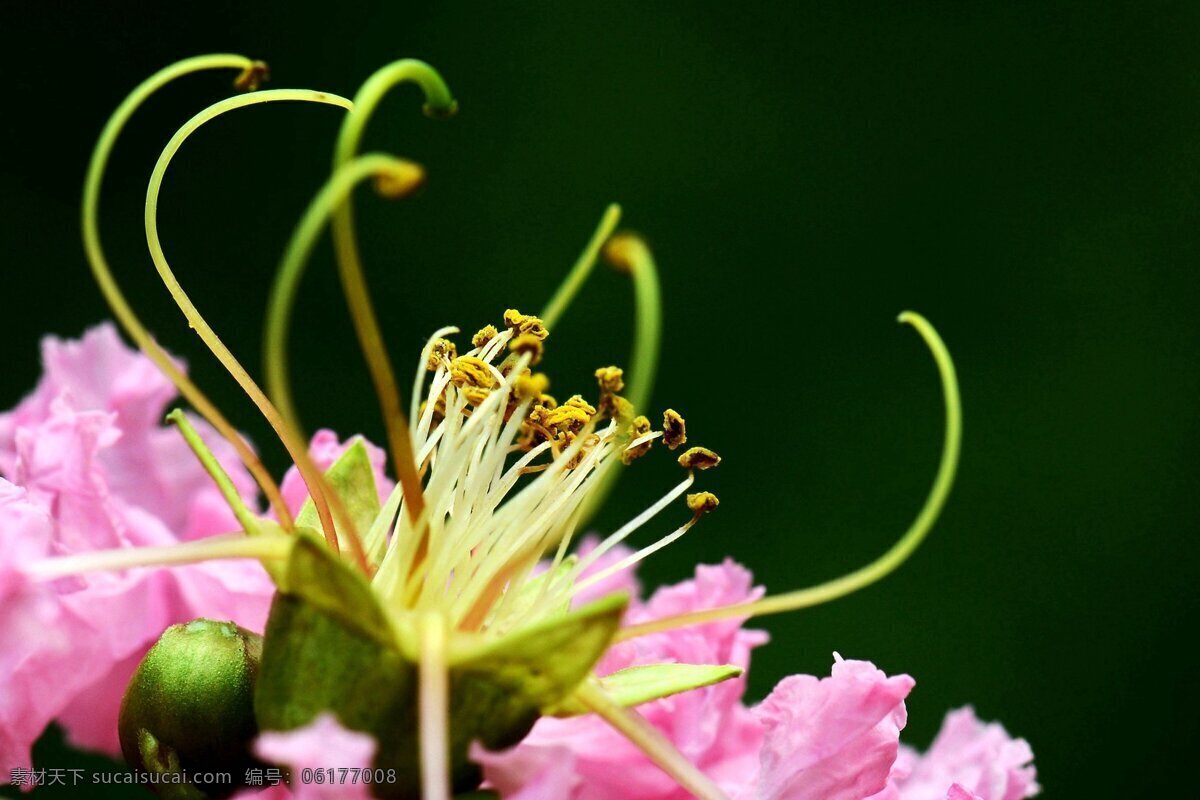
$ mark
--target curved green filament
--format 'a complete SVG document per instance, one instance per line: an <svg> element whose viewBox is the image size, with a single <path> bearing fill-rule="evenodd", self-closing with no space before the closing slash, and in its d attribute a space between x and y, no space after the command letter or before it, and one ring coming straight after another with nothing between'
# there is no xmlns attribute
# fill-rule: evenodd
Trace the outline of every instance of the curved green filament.
<svg viewBox="0 0 1200 800"><path fill-rule="evenodd" d="M899 316L899 321L913 326L923 339L933 355L941 379L946 413L944 441L940 462L930 491L917 517L902 537L885 553L872 563L837 579L811 587L752 602L679 615L625 628L618 633L617 639L621 640L685 626L731 617L758 616L806 608L838 599L868 586L894 571L917 549L937 520L953 484L960 453L962 426L961 404L955 369L949 353L935 329L919 314L906 311Z"/></svg>
<svg viewBox="0 0 1200 800"><path fill-rule="evenodd" d="M546 327L552 329L565 312L588 278L604 245L612 235L620 219L622 209L614 202L607 207L593 235L572 268L540 315Z"/></svg>
<svg viewBox="0 0 1200 800"><path fill-rule="evenodd" d="M323 478L312 462L304 444L287 425L274 406L200 314L180 285L163 253L157 227L157 211L158 197L165 172L175 154L186 139L201 126L224 113L246 106L279 101L304 101L322 103L349 108L351 102L335 95L307 90L272 90L229 98L214 104L197 114L180 128L167 144L154 167L147 189L145 212L146 237L151 256L160 277L192 328L261 411L276 433L300 471L319 516L327 542L336 552L338 541Z"/></svg>
<svg viewBox="0 0 1200 800"><path fill-rule="evenodd" d="M301 431L290 383L288 334L298 286L316 241L333 210L342 204L358 184L370 178L386 178L391 194L401 194L420 183L422 172L420 167L408 161L377 154L360 157L338 169L312 201L297 225L277 271L269 302L264 337L264 357L267 392L293 430Z"/></svg>
<svg viewBox="0 0 1200 800"><path fill-rule="evenodd" d="M277 485L248 444L215 406L178 367L144 327L121 291L109 267L99 236L99 196L108 161L115 143L130 118L148 98L168 83L195 72L219 69L239 69L244 77L260 67L259 62L234 54L213 54L186 59L163 68L137 86L113 112L102 131L91 156L83 189L82 210L82 237L89 266L102 293L118 321L139 348L177 388L181 394L234 448L238 456L261 488L284 528L291 529L294 523Z"/></svg>
<svg viewBox="0 0 1200 800"><path fill-rule="evenodd" d="M332 232L339 273L355 328L381 407L393 462L411 518L416 521L424 507L421 483L393 368L387 353L366 284L361 257L355 237L352 199L348 195L333 217ZM421 61L404 59L385 66L370 76L355 96L353 111L345 119L335 148L334 169L342 168L356 153L365 127L379 103L392 87L405 82L416 82L425 94L425 112L431 116L450 116L457 107L445 83L434 69Z"/></svg>
<svg viewBox="0 0 1200 800"><path fill-rule="evenodd" d="M635 310L634 338L626 384L625 395L638 413L645 413L651 396L661 349L662 315L661 290L656 264L649 249L640 237L626 233L610 238L604 254L617 269L629 272L633 283ZM596 490L588 501L581 519L581 524L587 521L604 502L622 473L620 469L612 468L600 477Z"/></svg>

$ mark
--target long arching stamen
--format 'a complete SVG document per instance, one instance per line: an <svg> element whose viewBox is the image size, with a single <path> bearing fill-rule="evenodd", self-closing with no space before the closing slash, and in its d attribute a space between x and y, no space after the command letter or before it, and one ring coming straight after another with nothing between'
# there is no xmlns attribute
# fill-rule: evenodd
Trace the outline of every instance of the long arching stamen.
<svg viewBox="0 0 1200 800"><path fill-rule="evenodd" d="M94 148L83 189L82 212L82 237L89 266L100 289L118 321L139 348L177 388L185 399L233 446L238 456L261 488L284 528L292 529L292 518L277 485L253 451L236 430L205 395L175 364L144 327L122 293L110 269L100 240L98 219L99 195L109 158L116 141L130 118L152 94L176 79L200 71L218 69L237 69L242 73L237 82L239 88L253 88L265 72L265 65L240 55L230 54L216 54L185 59L162 69L138 85L110 116Z"/></svg>
<svg viewBox="0 0 1200 800"><path fill-rule="evenodd" d="M395 377L368 291L354 230L352 198L348 197L334 215L332 230L339 271L350 312L380 403L395 471L405 496L405 504L413 521L419 517L424 505L418 468L413 455L410 436ZM368 78L355 97L355 108L343 123L335 150L334 169L338 169L355 156L366 125L378 104L391 88L403 82L416 82L425 94L427 114L431 116L450 116L456 111L456 104L443 80L433 68L417 60L405 59L385 66Z"/></svg>
<svg viewBox="0 0 1200 800"><path fill-rule="evenodd" d="M576 689L574 697L623 735L683 788L701 800L724 800L725 796L718 786L694 765L656 728L634 709L623 707L614 701L601 689L588 680Z"/></svg>
<svg viewBox="0 0 1200 800"><path fill-rule="evenodd" d="M540 315L547 328L553 328L587 280L599 256L601 249L611 236L621 217L621 207L614 202L607 207L593 235L572 268Z"/></svg>
<svg viewBox="0 0 1200 800"><path fill-rule="evenodd" d="M917 517L907 531L886 553L870 564L837 579L811 587L752 602L673 616L622 629L617 636L619 640L730 617L759 616L811 607L843 597L876 582L896 569L916 550L933 526L943 507L954 481L960 451L962 423L960 398L955 369L950 355L938 333L922 316L913 312L904 312L898 317L901 323L911 324L925 341L935 360L941 379L946 413L944 442L939 466L929 494Z"/></svg>
<svg viewBox="0 0 1200 800"><path fill-rule="evenodd" d="M275 431L299 470L318 513L326 539L332 548L338 549L337 534L321 474L312 462L305 446L288 426L274 406L200 314L180 285L169 265L162 250L157 228L157 201L165 171L181 145L192 133L207 122L229 111L251 105L276 101L304 101L321 103L350 108L350 101L338 96L309 90L272 90L227 99L210 106L193 117L176 132L162 152L152 172L146 195L145 222L147 241L151 256L162 280L191 326L260 410Z"/></svg>
<svg viewBox="0 0 1200 800"><path fill-rule="evenodd" d="M604 256L614 267L629 274L633 282L635 306L634 338L625 395L635 409L643 414L650 399L661 348L662 314L660 287L656 264L649 249L640 237L629 233L621 233L609 239L604 249ZM605 475L586 506L583 516L585 522L602 505L622 472L614 468Z"/></svg>
<svg viewBox="0 0 1200 800"><path fill-rule="evenodd" d="M317 239L329 216L350 194L359 183L369 178L383 178L376 183L380 193L390 198L403 197L418 187L423 179L423 169L413 162L374 154L361 157L338 169L313 200L297 225L277 271L268 306L264 340L264 359L268 393L290 426L297 431L302 431L292 395L288 367L288 333L298 285Z"/></svg>

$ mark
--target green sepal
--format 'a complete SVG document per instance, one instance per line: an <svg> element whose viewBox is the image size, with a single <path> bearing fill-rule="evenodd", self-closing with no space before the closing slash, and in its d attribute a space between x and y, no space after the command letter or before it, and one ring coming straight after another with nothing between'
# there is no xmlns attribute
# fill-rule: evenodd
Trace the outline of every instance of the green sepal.
<svg viewBox="0 0 1200 800"><path fill-rule="evenodd" d="M289 563L287 585L274 599L268 624L254 707L262 730L291 730L308 724L319 714L331 710L345 727L371 734L379 742L374 767L396 770L397 783L373 786L376 797L419 799L418 675L414 657L378 628L387 628L386 618L372 595L362 596L365 580L334 556L309 532L304 532ZM503 749L521 740L545 708L561 701L581 683L609 645L619 625L628 598L616 594L558 618L533 625L494 641L452 651L449 665L450 695L451 768L456 791L469 791L479 786L479 770L468 758L469 744L478 740L491 749ZM368 625L350 619L356 613L380 617Z"/></svg>
<svg viewBox="0 0 1200 800"><path fill-rule="evenodd" d="M731 665L700 665L669 663L629 667L599 678L600 686L612 700L622 706L633 707L651 701L683 692L716 684L743 675L743 668ZM568 717L589 713L590 709L571 695L554 707L545 709L547 714L560 717Z"/></svg>
<svg viewBox="0 0 1200 800"><path fill-rule="evenodd" d="M551 592L556 582L567 578L572 574L579 558L571 554L555 567L524 581L517 590L516 596L511 599L511 606L506 610L505 618L519 620L553 618L560 618L569 611L571 600L570 594L560 593L556 595ZM507 634L509 630L489 628L499 635ZM548 597L560 597L553 605L546 602Z"/></svg>
<svg viewBox="0 0 1200 800"><path fill-rule="evenodd" d="M365 534L375 521L381 509L374 472L366 447L361 439L356 439L342 454L325 473L326 482L337 496L360 535ZM320 530L319 516L310 497L305 502L296 518L296 525Z"/></svg>

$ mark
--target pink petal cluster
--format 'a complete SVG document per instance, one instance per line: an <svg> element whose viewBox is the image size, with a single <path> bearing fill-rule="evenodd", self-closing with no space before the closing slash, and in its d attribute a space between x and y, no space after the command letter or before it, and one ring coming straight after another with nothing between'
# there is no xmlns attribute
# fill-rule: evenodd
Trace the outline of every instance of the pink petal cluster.
<svg viewBox="0 0 1200 800"><path fill-rule="evenodd" d="M239 529L223 498L175 428L161 424L176 391L147 358L125 346L111 324L92 329L76 342L49 337L42 343L43 377L33 392L10 411L0 414L0 687L0 763L7 768L29 766L31 745L51 721L60 722L74 746L117 754L116 718L121 696L136 665L166 627L202 616L232 620L251 630L262 630L274 588L261 566L252 561L220 561L173 568L89 573L48 583L35 583L26 577L27 567L47 558L121 548L170 544ZM256 505L256 487L230 446L200 419L193 423L250 506ZM327 467L345 448L330 431L320 431L313 439L314 458ZM288 475L283 487L295 512L307 496L297 476ZM370 446L381 494L391 489L382 472L383 452Z"/></svg>
<svg viewBox="0 0 1200 800"><path fill-rule="evenodd" d="M829 678L796 675L783 679L762 703L752 708L744 704L745 677L644 704L637 709L729 796L738 800L1011 800L1037 794L1031 751L1025 741L1010 739L1000 726L980 724L969 709L952 713L932 749L924 757L901 745L898 737L906 722L905 699L915 683L908 675L889 676L868 662L836 659ZM595 715L564 719L542 718L523 742L508 751L493 754L476 746L472 755L483 767L488 783L507 800L684 800L690 795ZM740 620L729 620L632 639L613 648L597 669L601 675L628 666L659 663L732 664L747 668L751 649L767 641L764 632L742 629ZM646 602L634 601L627 616L627 624L752 599L760 595L748 571L729 560L718 566L699 566L693 579L658 591Z"/></svg>

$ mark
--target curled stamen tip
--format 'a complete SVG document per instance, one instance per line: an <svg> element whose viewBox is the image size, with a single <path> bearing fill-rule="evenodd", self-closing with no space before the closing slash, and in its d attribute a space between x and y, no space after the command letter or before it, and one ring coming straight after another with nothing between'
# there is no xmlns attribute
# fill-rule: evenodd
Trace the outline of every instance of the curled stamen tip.
<svg viewBox="0 0 1200 800"><path fill-rule="evenodd" d="M614 268L623 272L632 272L638 261L644 259L648 252L648 248L642 238L635 233L623 232L615 235L608 240L604 247L603 254L607 262Z"/></svg>
<svg viewBox="0 0 1200 800"><path fill-rule="evenodd" d="M244 69L234 81L235 88L240 91L249 92L257 91L262 85L270 79L270 70L266 62L257 59Z"/></svg>
<svg viewBox="0 0 1200 800"><path fill-rule="evenodd" d="M423 185L426 175L424 168L417 163L405 160L397 160L385 170L378 173L374 180L374 188L380 196L391 199L402 199L412 194Z"/></svg>
<svg viewBox="0 0 1200 800"><path fill-rule="evenodd" d="M701 492L687 495L686 501L689 509L693 511L697 516L714 511L719 505L719 500L716 495L710 492Z"/></svg>
<svg viewBox="0 0 1200 800"><path fill-rule="evenodd" d="M434 119L447 119L456 115L458 111L458 101L453 99L444 105L439 105L431 103L426 103L423 107L423 113L428 117Z"/></svg>

